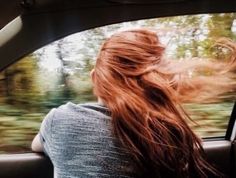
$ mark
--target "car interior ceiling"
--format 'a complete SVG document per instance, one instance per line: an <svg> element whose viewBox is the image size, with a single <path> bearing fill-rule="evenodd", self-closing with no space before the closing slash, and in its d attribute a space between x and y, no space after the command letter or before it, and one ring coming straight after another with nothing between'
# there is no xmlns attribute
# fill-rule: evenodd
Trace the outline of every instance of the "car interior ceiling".
<svg viewBox="0 0 236 178"><path fill-rule="evenodd" d="M230 0L226 2L224 0L80 0L76 1L58 0L13 0L9 1L1 1L0 4L0 65L0 71L27 54L49 43L73 33L105 25L121 22L148 18L203 13L236 12L236 0ZM0 156L0 177L16 177L20 175L25 178L29 177L42 178L52 177L53 172L52 165L49 160L41 155L28 153L21 155L8 155ZM231 177L235 177L236 173L236 144L229 139L216 142L204 143L204 148L207 154L208 158L218 166L220 170ZM231 131L232 133L235 118L235 114L232 114L231 123ZM14 26L15 29L18 25L19 29L16 33L9 33ZM231 137L230 132L227 137Z"/></svg>
<svg viewBox="0 0 236 178"><path fill-rule="evenodd" d="M158 1L150 0L146 1L138 0L85 0L74 1L58 0L26 0L20 1L14 0L9 2L7 1L1 1L0 4L0 26L1 30L0 37L0 55L3 60L0 61L0 71L4 68L23 56L46 44L61 38L70 34L91 28L121 22L148 18L169 16L191 14L224 12L232 12L236 11L236 1L231 0L226 3L222 0L156 0ZM10 34L8 29L12 29L16 23L20 23L23 25L17 34ZM13 21L10 24L6 25L9 21ZM13 55L11 51L16 51Z"/></svg>

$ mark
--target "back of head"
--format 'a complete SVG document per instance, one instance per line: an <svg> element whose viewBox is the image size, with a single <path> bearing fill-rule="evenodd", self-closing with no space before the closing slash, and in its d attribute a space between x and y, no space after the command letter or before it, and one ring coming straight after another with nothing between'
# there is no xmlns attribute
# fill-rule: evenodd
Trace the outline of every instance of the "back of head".
<svg viewBox="0 0 236 178"><path fill-rule="evenodd" d="M173 177L207 177L207 174L215 175L217 171L207 163L203 157L202 147L200 140L192 131L186 123L188 116L181 107L179 97L182 90L175 76L179 71L172 70L173 64L163 58L164 47L159 41L157 35L151 31L141 29L139 30L133 30L117 33L105 41L100 51L95 68L94 83L94 92L105 104L111 110L114 133L125 147L129 150L130 154L134 157L139 165L143 168L141 172L148 171L151 175L162 176L167 174Z"/></svg>

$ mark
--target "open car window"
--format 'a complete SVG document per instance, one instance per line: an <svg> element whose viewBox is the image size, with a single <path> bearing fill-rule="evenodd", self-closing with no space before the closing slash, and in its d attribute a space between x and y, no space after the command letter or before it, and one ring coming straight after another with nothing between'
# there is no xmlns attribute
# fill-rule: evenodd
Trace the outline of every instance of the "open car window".
<svg viewBox="0 0 236 178"><path fill-rule="evenodd" d="M225 37L235 40L236 36L236 13L225 13L223 14L209 14L193 15L159 18L149 19L120 23L88 30L71 35L47 45L26 56L4 70L0 74L0 153L11 152L25 152L30 151L30 145L33 138L39 130L40 124L44 116L51 108L56 107L69 101L80 103L88 102L97 100L92 93L92 85L90 80L89 73L95 64L96 56L103 41L113 33L129 29L145 27L156 31L161 41L166 47L165 57L174 60L179 60L196 57L207 59L214 58L221 60L228 56L228 51L223 48L214 48L214 43L218 38ZM183 103L183 106L197 124L190 123L190 125L197 135L203 138L214 137L224 137L228 126L229 120L235 99L235 95L236 91L226 91L224 95L220 96L214 102L194 103ZM189 71L190 78L192 71Z"/></svg>

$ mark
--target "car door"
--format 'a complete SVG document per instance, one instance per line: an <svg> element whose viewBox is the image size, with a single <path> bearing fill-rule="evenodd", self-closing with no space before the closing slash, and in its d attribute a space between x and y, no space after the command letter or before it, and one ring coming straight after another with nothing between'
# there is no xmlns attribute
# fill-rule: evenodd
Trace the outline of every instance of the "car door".
<svg viewBox="0 0 236 178"><path fill-rule="evenodd" d="M93 64L93 60L86 63L86 69L79 69L82 65L69 60L68 54L66 49L69 49L71 57L85 54L91 58L95 58L96 50L91 52L85 50L81 47L81 53L73 53L74 48L64 47L65 44L71 45L70 40L75 39L84 46L87 45L93 48L94 40L101 42L103 38L101 33L105 31L109 34L112 30L123 29L117 24L98 30L93 28L116 23L129 22L127 26L134 27L144 23L137 20L161 17L169 17L168 20L149 20L148 24L158 24L155 28L169 20L169 29L173 23L169 18L171 16L193 14L207 14L208 17L212 15L208 13L230 13L236 11L236 3L232 0L226 3L222 0L202 0L196 1L184 0L162 1L146 1L136 0L125 1L121 0L107 1L82 1L75 2L47 0L44 1L37 0L33 1L22 1L20 6L17 0L0 7L7 9L12 9L9 7L17 7L13 14L11 14L3 10L7 20L1 23L5 25L8 21L12 21L0 30L0 87L2 96L4 92L8 96L7 101L8 103L7 107L3 103L7 100L0 98L1 105L0 110L0 135L1 139L0 144L0 177L22 177L26 178L31 177L38 178L53 177L53 166L49 159L43 154L32 153L29 148L33 133L37 133L41 123L38 119L36 124L30 118L42 118L52 108L69 100L74 98L75 94L68 86L68 81L73 83L74 79L71 75L79 71L81 75L77 76L77 79L81 76L80 82L89 88L89 84L82 80ZM235 165L236 161L235 154L236 148L235 144L236 128L235 120L236 112L236 107L234 104L234 96L225 104L208 105L194 106L187 106L192 111L212 107L211 112L206 112L202 114L198 112L200 116L195 116L200 119L204 117L212 121L204 123L208 126L198 127L196 131L203 139L203 144L206 155L210 162L226 175L230 177L235 177ZM41 97L36 98L27 94L28 91L40 92L35 85L39 83L45 87L51 88L50 90L44 89L44 96L48 96L44 101ZM89 101L94 99L76 85L73 87L81 92L82 97L77 100L82 101ZM42 111L35 113L33 108L42 107L34 103L30 106L28 103L31 97L32 101L41 102L46 109ZM54 81L56 76L60 76L60 80L56 81L53 86L47 83L45 79L52 77L49 81ZM44 62L46 57L54 58L53 55L58 58L51 63ZM192 22L197 19L202 15L184 19ZM69 40L63 37L79 32L81 33L76 36L71 36ZM217 21L222 21L222 14L214 16ZM40 62L32 62L35 56L40 56ZM51 65L56 66L64 65L64 68L50 68ZM232 15L232 31L234 24L234 15ZM55 48L60 49L52 53L46 51L51 51ZM14 127L10 128L12 122L17 123ZM20 103L21 107L10 107L15 105ZM55 77L52 73L52 70L56 71ZM43 66L41 71L38 70L39 66ZM16 131L24 130L24 134ZM8 86L8 90L2 88L6 86ZM45 77L40 79L39 74ZM6 138L12 139L5 142ZM191 32L197 34L197 30ZM28 117L28 121L23 119ZM218 121L223 119L223 123ZM227 14L229 19L231 15ZM180 21L181 17L176 19ZM5 129L11 128L11 131ZM91 37L99 37L94 39ZM163 37L163 41L167 40ZM81 60L84 59L82 55ZM68 76L71 77L69 81Z"/></svg>

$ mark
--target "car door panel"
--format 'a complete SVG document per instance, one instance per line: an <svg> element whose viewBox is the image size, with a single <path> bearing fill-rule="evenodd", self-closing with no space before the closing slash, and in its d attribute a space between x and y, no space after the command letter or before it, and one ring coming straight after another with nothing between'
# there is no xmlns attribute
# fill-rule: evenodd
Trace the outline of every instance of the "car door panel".
<svg viewBox="0 0 236 178"><path fill-rule="evenodd" d="M0 178L52 178L53 176L53 167L48 157L44 156L43 155L43 154L30 153L26 153L24 154L11 154L1 155L0 158Z"/></svg>
<svg viewBox="0 0 236 178"><path fill-rule="evenodd" d="M24 154L18 154L0 155L0 169L1 167L0 176L2 178L53 178L53 167L50 161L47 157L42 154L32 153L26 153ZM205 141L203 145L206 154L210 162L214 164L221 172L230 177L232 177L233 173L233 168L234 164L231 156L236 147L232 150L230 141L223 140L221 141Z"/></svg>

